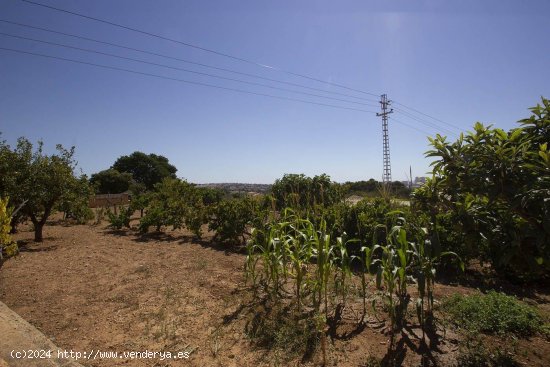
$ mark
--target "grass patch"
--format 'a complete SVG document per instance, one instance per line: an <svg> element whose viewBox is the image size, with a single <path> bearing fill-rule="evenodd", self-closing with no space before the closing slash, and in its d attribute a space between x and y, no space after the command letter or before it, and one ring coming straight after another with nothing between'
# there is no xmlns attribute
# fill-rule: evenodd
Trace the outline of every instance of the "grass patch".
<svg viewBox="0 0 550 367"><path fill-rule="evenodd" d="M519 336L529 336L539 332L544 332L544 324L542 319L535 308L522 303L512 296L508 296L494 291L491 291L485 295L473 295L469 296L455 295L444 301L441 309L452 317L452 322L470 331L475 332L495 333L499 334L510 333Z"/></svg>

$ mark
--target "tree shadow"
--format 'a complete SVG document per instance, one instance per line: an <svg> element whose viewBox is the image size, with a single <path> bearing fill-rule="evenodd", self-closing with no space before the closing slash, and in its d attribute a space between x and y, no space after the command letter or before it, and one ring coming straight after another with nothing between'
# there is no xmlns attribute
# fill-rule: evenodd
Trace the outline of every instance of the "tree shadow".
<svg viewBox="0 0 550 367"><path fill-rule="evenodd" d="M36 242L29 240L18 240L17 243L19 252L30 252L28 253L37 252L47 252L56 250L59 246L55 244L51 244L44 247L43 242ZM45 237L44 240L53 240L56 238L50 237Z"/></svg>

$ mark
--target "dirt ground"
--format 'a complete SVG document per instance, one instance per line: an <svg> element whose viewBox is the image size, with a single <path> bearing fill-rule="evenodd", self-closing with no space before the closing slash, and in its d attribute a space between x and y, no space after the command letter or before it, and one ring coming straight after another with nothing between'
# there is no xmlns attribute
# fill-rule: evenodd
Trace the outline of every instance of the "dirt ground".
<svg viewBox="0 0 550 367"><path fill-rule="evenodd" d="M22 243L20 256L7 262L0 270L0 300L49 337L61 348L95 355L97 359L79 360L85 366L217 366L321 365L321 354L318 349L312 356L286 358L285 351L269 352L252 344L244 329L258 308L249 307L250 292L244 285L243 267L245 255L228 251L222 246L215 245L208 235L198 241L185 231L168 231L164 234L140 236L133 230L112 231L105 225L67 225L57 222L44 227L44 243L32 243L33 233L23 226L14 238ZM358 296L345 310L337 328L331 331L327 344L328 366L369 366L369 357L384 358L388 345L388 336L384 332L383 323L371 316L364 327L356 326L361 307ZM434 334L428 336L429 352L423 351L420 345L421 330L414 324L416 317L410 316L411 323L397 339L400 355L398 362L405 366L419 366L421 353L428 356L425 365L449 366L454 364L461 338L451 327L440 325ZM492 337L487 344L495 346L512 343L516 349L516 360L527 366L550 366L550 343L539 337L517 341ZM122 351L188 353L189 359L134 358L120 357ZM446 284L437 284L436 298L456 293L476 292L475 288ZM550 296L533 291L527 295L526 301L549 313ZM98 358L97 351L119 353L119 358ZM478 287L486 285L482 279ZM383 322L384 314L377 315Z"/></svg>

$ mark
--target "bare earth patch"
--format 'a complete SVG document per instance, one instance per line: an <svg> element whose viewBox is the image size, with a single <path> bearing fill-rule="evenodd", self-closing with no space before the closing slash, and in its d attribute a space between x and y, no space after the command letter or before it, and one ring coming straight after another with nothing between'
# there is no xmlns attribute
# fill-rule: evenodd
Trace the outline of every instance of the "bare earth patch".
<svg viewBox="0 0 550 367"><path fill-rule="evenodd" d="M190 233L179 231L141 237L133 231L111 231L104 226L65 226L57 224L44 227L45 241L39 245L32 242L32 233L24 228L13 238L25 242L20 256L5 263L0 272L0 300L49 337L60 347L77 351L153 351L188 352L191 358L178 360L142 359L102 359L78 361L87 366L215 366L320 365L321 358L318 350L308 358L295 358L290 362L282 356L253 346L245 332L245 326L251 319L256 308L247 306L251 296L244 286L243 270L244 255L225 251L222 247L212 245L208 236L202 241L193 239ZM330 332L327 353L329 365L348 366L366 365L369 356L383 358L387 349L388 338L381 323L371 316L366 327L358 327L356 321L361 309L359 297L344 310L339 326ZM459 336L450 329L439 329L427 339L432 351L423 353L419 338L423 333L414 325L416 318L412 315L408 318L411 324L397 340L401 353L399 360L405 366L419 366L421 354L427 354L427 366L436 363L443 366L452 364L458 350ZM550 366L550 344L539 336L529 341L519 341L517 360L531 366ZM436 290L437 297L457 292L466 293L476 291L466 287L438 284ZM548 308L548 296L533 301L544 309ZM493 338L488 343L500 344L500 339ZM383 322L384 313L380 311L378 315Z"/></svg>

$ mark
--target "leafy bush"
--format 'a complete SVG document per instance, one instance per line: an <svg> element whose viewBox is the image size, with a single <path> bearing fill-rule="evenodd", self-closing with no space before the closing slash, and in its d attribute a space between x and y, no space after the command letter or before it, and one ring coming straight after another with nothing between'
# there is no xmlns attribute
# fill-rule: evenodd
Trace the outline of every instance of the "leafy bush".
<svg viewBox="0 0 550 367"><path fill-rule="evenodd" d="M261 221L262 215L261 215L258 201L252 198L246 196L242 198L234 198L220 201L211 211L211 216L209 224L209 229L216 232L215 236L223 242L232 243L244 243L246 234L248 234L247 227L255 222Z"/></svg>
<svg viewBox="0 0 550 367"><path fill-rule="evenodd" d="M150 226L155 226L158 232L162 226L172 226L173 229L181 228L184 224L186 215L188 211L189 203L193 202L196 198L196 194L194 190L194 186L182 180L171 178L165 178L159 183L155 185L155 191L150 194L148 207L146 213L141 219L139 227L141 232L147 232Z"/></svg>
<svg viewBox="0 0 550 367"><path fill-rule="evenodd" d="M7 198L4 199L0 198L0 263L4 257L4 252L7 258L16 255L18 251L17 244L11 240L11 236L9 234L11 229L12 209L8 207L8 203L9 199Z"/></svg>
<svg viewBox="0 0 550 367"><path fill-rule="evenodd" d="M535 309L518 301L515 297L506 295L495 291L491 291L485 295L473 295L469 296L455 295L444 302L441 308L446 312L451 315L454 322L470 331L476 332L499 333L511 333L520 336L530 336L537 332L542 331L543 323L541 318Z"/></svg>
<svg viewBox="0 0 550 367"><path fill-rule="evenodd" d="M495 269L502 274L525 278L549 277L550 273L550 206L550 153L547 148L550 137L550 101L543 97L542 104L530 109L534 114L529 118L520 121L521 127L506 132L497 128L487 127L480 123L476 123L473 131L461 136L454 142L447 141L445 137L438 135L430 140L433 149L425 154L436 159L433 163L433 178L428 185L414 193L416 204L430 215L431 222L438 226L438 215L447 212L453 213L452 219L456 227L454 236L458 246L463 240L466 244L465 250L477 250L477 255L483 260L489 260Z"/></svg>
<svg viewBox="0 0 550 367"><path fill-rule="evenodd" d="M130 228L130 221L133 210L131 206L126 208L122 207L119 207L119 212L116 214L109 210L107 212L108 219L110 224L110 227L116 229L122 229L123 227Z"/></svg>

